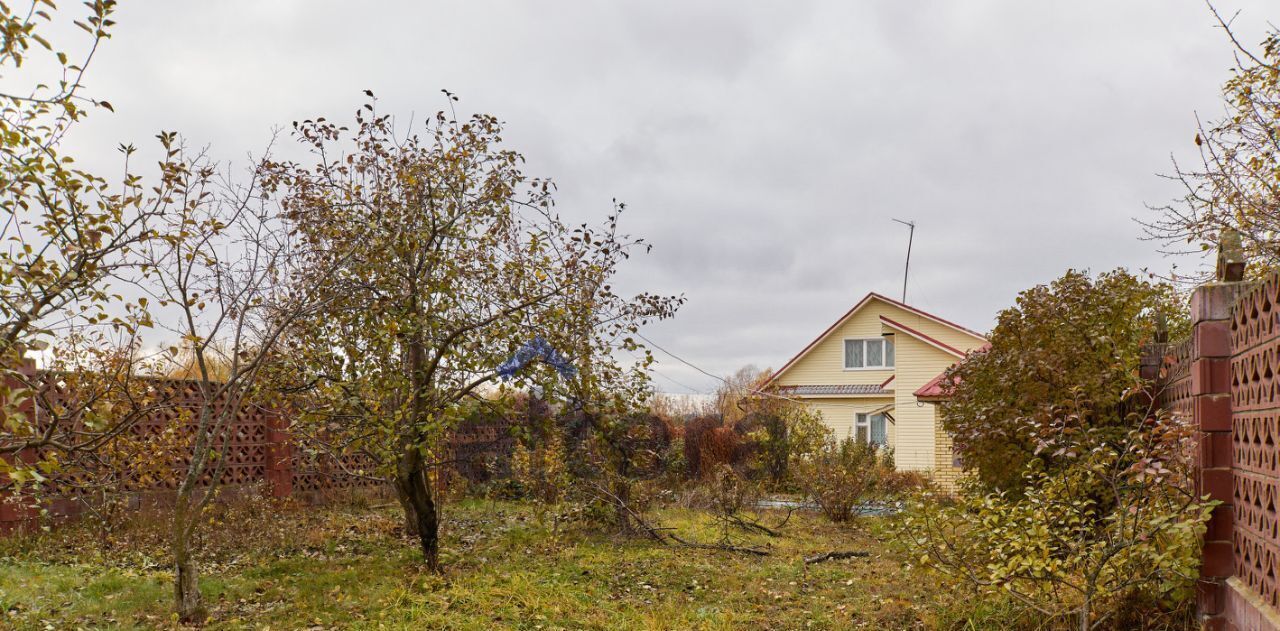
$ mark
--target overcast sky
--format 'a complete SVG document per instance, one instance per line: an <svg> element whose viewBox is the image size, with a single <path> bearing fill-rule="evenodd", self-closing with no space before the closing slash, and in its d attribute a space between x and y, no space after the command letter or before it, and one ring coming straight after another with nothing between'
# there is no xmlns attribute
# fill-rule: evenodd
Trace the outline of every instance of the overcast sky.
<svg viewBox="0 0 1280 631"><path fill-rule="evenodd" d="M528 173L558 180L560 211L573 220L601 219L615 197L629 205L624 227L654 243L653 254L633 260L621 286L687 296L678 318L645 332L655 342L711 373L726 374L745 364L778 367L868 291L899 295L907 233L894 217L918 222L907 302L984 332L1021 289L1051 280L1068 268L1170 268L1132 220L1178 193L1156 174L1169 171L1170 155L1190 157L1196 113L1210 118L1222 111L1218 91L1232 64L1230 45L1199 0L952 1L622 2L348 2L304 0L190 1L122 2L118 29L90 69L90 92L113 103L117 114L95 114L72 141L105 157L121 141L145 145L159 129L175 130L229 160L260 152L275 128L315 115L344 120L373 89L383 109L406 121L443 108L442 87L460 95L460 110L491 112L508 123L507 141L528 157ZM1222 0L1220 10L1235 13L1244 40L1258 42L1267 23L1280 21L1275 0ZM658 390L712 390L715 381L659 352Z"/></svg>

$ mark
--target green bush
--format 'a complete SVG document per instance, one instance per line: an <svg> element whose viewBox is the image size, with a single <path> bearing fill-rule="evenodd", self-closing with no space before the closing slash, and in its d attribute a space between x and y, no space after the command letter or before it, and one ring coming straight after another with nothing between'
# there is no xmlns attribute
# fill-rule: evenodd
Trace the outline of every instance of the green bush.
<svg viewBox="0 0 1280 631"><path fill-rule="evenodd" d="M837 442L828 432L827 438L811 457L797 463L795 467L796 478L807 498L815 503L827 518L838 523L849 522L861 514L871 500L887 498L887 493L895 489L899 477L894 469L892 451L849 438Z"/></svg>
<svg viewBox="0 0 1280 631"><path fill-rule="evenodd" d="M1024 466L1022 494L968 492L950 506L931 501L920 501L903 524L905 539L928 567L991 598L1010 596L1025 610L1047 622L1058 621L1079 629L1116 628L1119 620L1132 620L1136 602L1165 615L1187 609L1200 561L1200 543L1215 502L1202 501L1189 491L1191 430L1184 422L1161 415L1130 415L1131 428L1116 439L1113 432L1089 427L1082 416L1068 413L1039 437L1038 448L1059 452L1058 464L1050 472L1033 460Z"/></svg>
<svg viewBox="0 0 1280 631"><path fill-rule="evenodd" d="M1062 409L1072 408L1088 428L1110 428L1122 437L1129 407L1125 394L1145 387L1137 373L1144 345L1153 340L1161 322L1166 322L1175 336L1186 329L1186 315L1182 300L1171 286L1143 281L1121 268L1092 278L1084 272L1069 271L1056 281L1021 292L1016 305L1000 313L987 350L976 352L953 368L944 386L951 394L938 411L964 465L990 490L1019 493L1026 481L1024 472L1031 461L1050 472L1063 460L1055 450L1037 450L1037 436L1058 418Z"/></svg>

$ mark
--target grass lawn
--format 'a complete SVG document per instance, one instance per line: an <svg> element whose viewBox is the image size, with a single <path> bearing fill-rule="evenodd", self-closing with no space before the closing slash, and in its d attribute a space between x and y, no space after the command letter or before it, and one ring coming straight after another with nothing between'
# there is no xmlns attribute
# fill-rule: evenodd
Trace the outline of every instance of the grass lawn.
<svg viewBox="0 0 1280 631"><path fill-rule="evenodd" d="M528 507L510 502L467 501L447 507L443 576L423 572L415 545L401 535L396 508L336 508L219 514L210 529L202 585L214 629L849 629L967 628L950 613L967 596L943 590L923 574L904 568L902 559L883 542L885 522L868 519L855 528L837 527L812 514L794 514L780 538L745 537L751 544L773 546L769 557L659 545L651 541L574 528L553 535ZM171 627L170 586L162 524L152 522L104 537L86 524L68 526L38 537L0 541L0 629L122 629ZM708 514L672 509L658 514L661 522L701 541L714 541L718 534ZM836 549L869 551L871 556L805 566L803 557Z"/></svg>

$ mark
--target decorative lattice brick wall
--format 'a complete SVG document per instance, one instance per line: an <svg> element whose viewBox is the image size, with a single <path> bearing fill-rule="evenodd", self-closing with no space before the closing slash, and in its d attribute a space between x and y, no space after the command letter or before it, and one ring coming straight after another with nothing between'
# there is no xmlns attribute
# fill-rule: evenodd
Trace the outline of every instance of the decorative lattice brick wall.
<svg viewBox="0 0 1280 631"><path fill-rule="evenodd" d="M387 488L374 458L358 453L335 454L317 447L301 444L286 431L289 421L274 409L249 403L245 404L222 441L213 447L219 451L225 446L226 460L218 483L230 493L260 483L275 497L292 496L308 502L323 502L338 494L364 489ZM168 474L141 477L129 463L114 463L104 459L98 468L79 467L52 481L53 486L48 500L38 507L0 499L0 534L35 526L43 510L54 518L73 519L80 516L106 486L102 483L109 475L124 477L112 480L111 491L128 494L131 501L145 496L161 503L171 496L189 463L188 450L177 449L167 465ZM193 417L202 400L196 382L170 379L145 379L145 386L153 401L164 402L129 428L127 437L144 444L167 432L179 434L171 439L183 445L194 436L196 425ZM485 467L511 453L512 442L509 419L492 419L468 425L451 435L447 459L468 480L484 475ZM42 373L34 375L51 401L71 396L57 374ZM206 486L213 480L211 470L200 483ZM45 422L36 408L36 423ZM39 454L20 454L29 460Z"/></svg>
<svg viewBox="0 0 1280 631"><path fill-rule="evenodd" d="M1197 597L1202 626L1207 629L1280 629L1280 527L1276 521L1280 489L1280 299L1280 276L1272 275L1258 284L1242 282L1242 268L1225 270L1220 262L1219 281L1196 288L1190 300L1192 336L1180 344L1154 346L1144 362L1144 376L1157 379L1157 400L1165 410L1195 425L1196 493L1221 502L1212 515L1204 539Z"/></svg>
<svg viewBox="0 0 1280 631"><path fill-rule="evenodd" d="M1226 612L1226 581L1234 573L1233 528L1235 518L1233 508L1231 371L1232 367L1232 310L1240 286L1236 284L1211 284L1196 289L1191 298L1191 337L1179 343L1155 345L1144 362L1144 377L1157 379L1156 402L1175 417L1193 424L1196 456L1195 483L1197 495L1206 495L1223 503L1214 510L1202 543L1202 562L1197 589L1197 606L1206 627L1229 628Z"/></svg>
<svg viewBox="0 0 1280 631"><path fill-rule="evenodd" d="M1230 324L1230 343L1234 351L1231 363L1230 442L1227 452L1231 457L1234 517L1233 544L1235 578L1270 608L1279 607L1277 567L1280 562L1280 533L1277 528L1277 495L1280 488L1280 465L1277 458L1277 443L1280 439L1280 326L1277 321L1280 316L1280 279L1274 275L1241 296L1234 307Z"/></svg>
<svg viewBox="0 0 1280 631"><path fill-rule="evenodd" d="M1157 374L1155 370L1161 371L1161 384L1158 395L1160 407L1181 418L1191 418L1193 405L1191 374L1191 356L1193 349L1193 340L1189 338L1179 343L1157 345L1153 350L1153 371L1149 378L1155 378Z"/></svg>
<svg viewBox="0 0 1280 631"><path fill-rule="evenodd" d="M277 465L271 458L283 437L276 430L283 422L273 410L249 403L243 406L224 434L216 439L212 446L216 453L225 453L218 484L236 486L264 481ZM162 442L187 446L194 438L197 426L194 419L204 399L197 382L177 379L136 379L142 384L139 390L149 401L146 415L132 424L121 438L143 445L158 445ZM128 492L171 491L176 489L180 475L162 475L142 478L132 462L113 462L110 449L96 452L97 467L85 460L52 481L54 491L65 494L74 494L87 487L93 488L95 479L111 471L122 475L113 488ZM43 399L52 405L69 404L74 394L57 373L38 373L34 379L44 393ZM190 460L188 450L174 449L167 467L171 472L185 472ZM37 406L35 412L36 427L43 427L50 422L44 410ZM215 470L211 467L199 484L206 486L211 483ZM129 457L127 453L113 456L118 458Z"/></svg>

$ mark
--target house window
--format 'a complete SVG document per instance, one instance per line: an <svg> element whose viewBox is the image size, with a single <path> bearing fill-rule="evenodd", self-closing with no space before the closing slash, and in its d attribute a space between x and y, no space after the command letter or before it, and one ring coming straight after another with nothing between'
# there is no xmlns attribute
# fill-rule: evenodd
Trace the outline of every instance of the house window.
<svg viewBox="0 0 1280 631"><path fill-rule="evenodd" d="M844 339L844 368L849 369L877 369L893 367L895 361L894 342L888 338L876 338L874 339Z"/></svg>
<svg viewBox="0 0 1280 631"><path fill-rule="evenodd" d="M887 444L886 418L884 414L875 414L857 413L855 421L855 431L856 439L861 442L869 442L877 446L883 446Z"/></svg>

